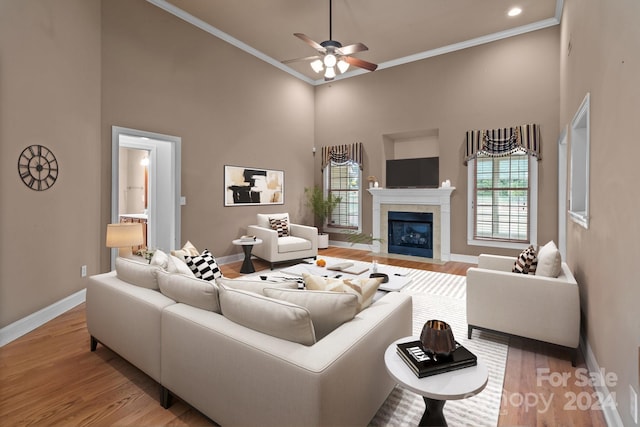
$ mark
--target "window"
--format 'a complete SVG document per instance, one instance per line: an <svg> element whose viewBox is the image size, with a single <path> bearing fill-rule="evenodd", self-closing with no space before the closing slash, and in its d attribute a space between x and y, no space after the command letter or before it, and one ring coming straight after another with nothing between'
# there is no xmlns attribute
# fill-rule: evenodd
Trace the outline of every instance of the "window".
<svg viewBox="0 0 640 427"><path fill-rule="evenodd" d="M468 175L469 190L468 243L474 245L514 248L536 243L537 225L537 160L523 152L515 152L510 155L495 157L496 156L479 155L469 162Z"/></svg>
<svg viewBox="0 0 640 427"><path fill-rule="evenodd" d="M589 162L590 128L590 95L588 92L573 119L571 127L571 173L570 196L570 204L569 215L572 220L583 227L588 229L589 223Z"/></svg>
<svg viewBox="0 0 640 427"><path fill-rule="evenodd" d="M327 226L333 228L335 232L341 229L352 231L355 230L360 231L361 217L361 171L358 163L351 161L343 163L336 163L332 161L326 167L325 173L326 185L326 191L334 196L341 198L341 201L327 220Z"/></svg>

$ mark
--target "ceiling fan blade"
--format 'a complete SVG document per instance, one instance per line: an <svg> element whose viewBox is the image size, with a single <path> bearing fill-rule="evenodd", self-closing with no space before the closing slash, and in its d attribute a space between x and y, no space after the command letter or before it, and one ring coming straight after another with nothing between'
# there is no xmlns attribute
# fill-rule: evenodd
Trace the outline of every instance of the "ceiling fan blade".
<svg viewBox="0 0 640 427"><path fill-rule="evenodd" d="M368 50L368 47L362 43L356 43L354 44L342 47L336 50L338 54L346 56L346 55L350 55L359 52Z"/></svg>
<svg viewBox="0 0 640 427"><path fill-rule="evenodd" d="M299 33L294 33L294 36L296 36L315 49L321 52L325 52L326 50L325 48L318 43L311 39L307 36L305 34Z"/></svg>
<svg viewBox="0 0 640 427"><path fill-rule="evenodd" d="M286 64L295 62L312 60L322 58L318 55L313 55L315 56L311 56L300 58L292 59L281 61L281 63Z"/></svg>
<svg viewBox="0 0 640 427"><path fill-rule="evenodd" d="M345 56L341 58L343 59L343 60L351 65L371 71L375 71L379 65L371 63L358 58L347 56Z"/></svg>

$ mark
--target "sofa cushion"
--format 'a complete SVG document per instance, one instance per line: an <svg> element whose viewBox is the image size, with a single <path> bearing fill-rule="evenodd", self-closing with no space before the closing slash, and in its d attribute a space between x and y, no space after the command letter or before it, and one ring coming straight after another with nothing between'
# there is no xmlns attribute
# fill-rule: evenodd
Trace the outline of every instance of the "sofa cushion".
<svg viewBox="0 0 640 427"><path fill-rule="evenodd" d="M270 216L269 221L270 228L276 231L279 237L284 237L289 236L289 226L288 219L284 218L271 218Z"/></svg>
<svg viewBox="0 0 640 427"><path fill-rule="evenodd" d="M512 270L514 273L527 274L535 274L537 265L537 259L536 252L534 247L530 245L530 246L521 252L516 259L514 266Z"/></svg>
<svg viewBox="0 0 640 427"><path fill-rule="evenodd" d="M229 288L231 288L249 291L264 295L264 289L268 287L269 288L298 289L298 283L294 281L279 282L255 280L231 279L223 277L215 280L218 285L223 285Z"/></svg>
<svg viewBox="0 0 640 427"><path fill-rule="evenodd" d="M200 278L206 280L213 280L222 276L222 274L213 255L206 248L201 255L195 256L185 256L186 263L192 271L196 278Z"/></svg>
<svg viewBox="0 0 640 427"><path fill-rule="evenodd" d="M171 251L171 255L175 256L183 260L188 256L198 256L200 253L193 244L189 241L187 241L183 247L182 249L176 250Z"/></svg>
<svg viewBox="0 0 640 427"><path fill-rule="evenodd" d="M357 295L327 291L295 290L278 288L264 288L264 294L269 297L290 302L297 305L307 308L310 313L314 328L317 340L321 339L342 324L353 319L356 314L358 306L358 300Z"/></svg>
<svg viewBox="0 0 640 427"><path fill-rule="evenodd" d="M282 300L273 299L256 293L219 285L219 295L222 314L231 321L262 333L286 340L309 346L316 342L314 328L309 311L305 308Z"/></svg>
<svg viewBox="0 0 640 427"><path fill-rule="evenodd" d="M341 279L316 276L303 273L304 282L307 290L321 290L337 292L342 292L356 295L358 302L357 312L361 311L371 304L378 288L382 282L382 278L349 278Z"/></svg>
<svg viewBox="0 0 640 427"><path fill-rule="evenodd" d="M160 290L163 294L177 302L186 304L206 310L221 313L218 294L218 286L213 282L200 279L194 277L181 274L174 274L166 272L158 272L158 281Z"/></svg>
<svg viewBox="0 0 640 427"><path fill-rule="evenodd" d="M557 278L560 274L562 261L560 252L553 241L550 241L539 249L537 256L537 265L535 274L540 276Z"/></svg>
<svg viewBox="0 0 640 427"><path fill-rule="evenodd" d="M309 250L312 248L312 242L308 240L299 237L289 236L284 237L278 237L278 253L285 253L298 251Z"/></svg>
<svg viewBox="0 0 640 427"><path fill-rule="evenodd" d="M142 287L155 290L159 289L157 278L157 274L159 271L163 271L162 268L156 265L151 265L145 262L140 262L136 260L119 257L117 257L115 262L116 272L118 279L131 284Z"/></svg>

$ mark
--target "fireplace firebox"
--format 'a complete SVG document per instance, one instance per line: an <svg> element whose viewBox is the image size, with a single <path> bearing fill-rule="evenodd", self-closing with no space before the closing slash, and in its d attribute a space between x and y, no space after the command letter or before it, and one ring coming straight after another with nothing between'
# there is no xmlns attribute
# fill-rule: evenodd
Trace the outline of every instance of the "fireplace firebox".
<svg viewBox="0 0 640 427"><path fill-rule="evenodd" d="M433 214L420 212L404 212L388 211L388 239L387 252L391 253L424 257L433 258Z"/></svg>

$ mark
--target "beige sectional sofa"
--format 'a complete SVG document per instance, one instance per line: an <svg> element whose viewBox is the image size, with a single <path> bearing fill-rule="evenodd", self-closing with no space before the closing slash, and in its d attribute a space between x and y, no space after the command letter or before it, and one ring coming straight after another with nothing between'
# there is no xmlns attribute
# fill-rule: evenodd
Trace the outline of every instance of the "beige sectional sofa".
<svg viewBox="0 0 640 427"><path fill-rule="evenodd" d="M309 346L296 341L299 327L303 334L307 324L296 317L305 312L284 301L274 302L259 293L259 288L250 290L225 286L163 271L160 267L145 264L135 265L126 260L118 260L117 271L90 277L87 292L87 324L91 339L91 349L95 350L99 341L145 372L162 386L162 405L170 406L171 395L176 395L221 425L266 426L286 426L367 425L395 386L385 370L383 356L385 348L394 340L411 334L412 310L411 298L403 293L388 293ZM254 329L243 325L247 323L237 317L244 303L236 298L248 298L251 303L274 303L288 312L281 320L290 316L297 327L270 329L266 319ZM283 334L293 334L291 340L275 336ZM260 316L271 319L271 313L263 312ZM264 287L273 286L265 282L255 282Z"/></svg>

